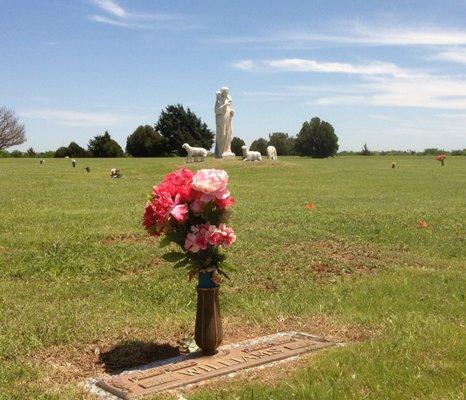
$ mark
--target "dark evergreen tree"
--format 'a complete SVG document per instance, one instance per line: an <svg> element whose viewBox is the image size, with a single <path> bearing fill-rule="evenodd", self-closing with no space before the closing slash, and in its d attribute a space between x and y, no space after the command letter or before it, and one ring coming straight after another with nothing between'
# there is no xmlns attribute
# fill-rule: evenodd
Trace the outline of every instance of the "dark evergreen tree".
<svg viewBox="0 0 466 400"><path fill-rule="evenodd" d="M106 131L104 134L96 136L89 141L88 148L89 153L93 157L103 157L107 158L114 157L123 157L124 153L120 145L116 141L111 138L110 134Z"/></svg>
<svg viewBox="0 0 466 400"><path fill-rule="evenodd" d="M274 146L277 151L277 155L282 156L286 156L295 154L294 147L295 147L294 138L289 136L287 133L279 132L275 132L270 134L269 135L269 140L268 145Z"/></svg>
<svg viewBox="0 0 466 400"><path fill-rule="evenodd" d="M241 156L242 154L242 146L246 145L245 144L245 143L242 139L237 137L233 137L231 144L231 151L236 154L234 155Z"/></svg>
<svg viewBox="0 0 466 400"><path fill-rule="evenodd" d="M161 157L167 155L166 141L152 126L147 125L143 126L139 126L127 139L126 152L133 157Z"/></svg>
<svg viewBox="0 0 466 400"><path fill-rule="evenodd" d="M68 152L67 154L69 157L80 158L88 157L89 155L88 153L84 148L80 146L75 142L71 142L68 147Z"/></svg>
<svg viewBox="0 0 466 400"><path fill-rule="evenodd" d="M263 138L260 138L253 141L249 149L251 151L257 151L261 153L264 157L266 154L266 149L268 144L267 140Z"/></svg>
<svg viewBox="0 0 466 400"><path fill-rule="evenodd" d="M60 147L55 151L54 156L56 158L63 158L67 156L68 152L68 148L69 147L64 146Z"/></svg>
<svg viewBox="0 0 466 400"><path fill-rule="evenodd" d="M166 140L167 152L181 156L186 152L181 148L185 142L194 147L198 146L210 150L214 141L214 134L208 129L207 125L188 108L185 110L181 104L176 105L169 105L163 110L155 127L155 128Z"/></svg>
<svg viewBox="0 0 466 400"><path fill-rule="evenodd" d="M315 117L308 122L306 121L303 125L296 139L296 150L299 155L317 158L324 158L335 155L338 150L338 138L335 134L332 125Z"/></svg>

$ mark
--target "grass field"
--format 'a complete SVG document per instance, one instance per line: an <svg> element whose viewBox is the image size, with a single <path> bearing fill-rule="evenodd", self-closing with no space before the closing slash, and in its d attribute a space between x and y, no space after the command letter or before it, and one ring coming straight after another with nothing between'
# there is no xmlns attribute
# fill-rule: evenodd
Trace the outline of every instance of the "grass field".
<svg viewBox="0 0 466 400"><path fill-rule="evenodd" d="M337 157L329 160L282 158L276 163L247 164L237 161L219 162L212 159L192 167L224 167L230 175L230 188L237 201L231 223L239 237L230 254L230 260L238 269L222 287L221 301L226 343L262 334L294 329L326 335L350 342L347 346L310 355L279 370L268 369L212 385L187 393L189 399L464 399L465 383L465 285L466 157L449 157L444 168L431 157L398 157ZM79 160L75 170L66 159L47 159L43 166L35 159L0 159L0 399L88 399L79 383L104 371L136 365L164 355L178 354L177 339L192 335L195 312L195 290L182 271L174 270L161 259L156 239L146 237L141 227L142 210L149 190L166 173L184 164L182 159L127 159L114 160L93 159ZM116 181L108 177L112 166L121 167L124 177ZM426 228L417 228L420 218L430 225ZM303 207L310 202L317 204L315 210ZM89 164L91 173L83 171Z"/></svg>

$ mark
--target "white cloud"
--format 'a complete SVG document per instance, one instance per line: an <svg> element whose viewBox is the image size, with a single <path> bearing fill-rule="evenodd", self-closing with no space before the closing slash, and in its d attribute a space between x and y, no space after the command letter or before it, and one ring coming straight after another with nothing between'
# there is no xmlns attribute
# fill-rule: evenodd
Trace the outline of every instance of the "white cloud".
<svg viewBox="0 0 466 400"><path fill-rule="evenodd" d="M310 46L337 45L392 46L457 46L466 45L466 29L447 29L429 26L421 27L399 26L370 26L351 23L341 28L337 28L331 33L319 33L303 31L277 31L270 34L253 36L220 37L214 38L213 41L228 44L261 45L270 45L288 48L306 48Z"/></svg>
<svg viewBox="0 0 466 400"><path fill-rule="evenodd" d="M181 16L177 14L149 13L147 12L133 12L125 9L114 0L90 0L92 4L99 8L105 15L96 14L88 16L88 19L103 24L127 28L142 29L151 29L163 27L174 27L164 23L175 20L180 20ZM152 22L158 22L157 26Z"/></svg>
<svg viewBox="0 0 466 400"><path fill-rule="evenodd" d="M111 0L91 0L92 3L101 9L105 12L117 17L124 18L127 16L127 12L120 5L115 2Z"/></svg>
<svg viewBox="0 0 466 400"><path fill-rule="evenodd" d="M244 70L250 71L253 70L255 66L253 61L251 60L242 60L233 64L234 67L239 69Z"/></svg>
<svg viewBox="0 0 466 400"><path fill-rule="evenodd" d="M442 114L437 114L436 117L444 119L465 120L463 121L466 121L466 113L440 113Z"/></svg>
<svg viewBox="0 0 466 400"><path fill-rule="evenodd" d="M50 109L41 109L39 110L32 110L24 111L20 113L23 117L33 119L42 119L60 125L72 127L116 127L123 123L133 120L142 119L140 116L105 113L99 113L83 112L72 110Z"/></svg>
<svg viewBox="0 0 466 400"><path fill-rule="evenodd" d="M147 25L132 22L128 22L123 20L117 20L103 16L99 15L92 15L88 17L92 21L108 25L122 27L126 28L145 29L150 29L151 27Z"/></svg>
<svg viewBox="0 0 466 400"><path fill-rule="evenodd" d="M324 96L315 98L309 102L310 104L323 105L349 105L372 106L395 107L410 107L466 110L466 81L460 78L428 75L421 75L416 78L412 77L408 78L390 77L373 77L366 79L360 84L367 92L363 95L349 96L345 94L330 96Z"/></svg>
<svg viewBox="0 0 466 400"><path fill-rule="evenodd" d="M461 48L459 49L445 51L443 51L437 54L434 58L445 61L463 64L466 64L466 48Z"/></svg>
<svg viewBox="0 0 466 400"><path fill-rule="evenodd" d="M311 90L301 87L300 89L288 90L288 95L300 96L307 94L310 104L317 105L364 105L398 107L416 107L446 109L466 109L466 80L464 76L435 75L410 69L403 68L391 63L383 63L375 61L363 65L335 62L322 62L315 60L294 59L270 60L248 63L248 68L253 68L265 71L283 71L290 72L294 71L314 73L339 74L348 74L348 83L339 88L334 85L330 84L328 88L323 84L322 90ZM277 98L278 94L268 96L271 98ZM280 96L287 95L286 89Z"/></svg>
<svg viewBox="0 0 466 400"><path fill-rule="evenodd" d="M264 61L266 66L283 71L319 72L326 73L341 73L367 75L382 75L403 76L407 76L407 72L393 64L375 61L364 65L356 65L347 63L333 62L320 62L315 60L301 59L282 59L278 60Z"/></svg>

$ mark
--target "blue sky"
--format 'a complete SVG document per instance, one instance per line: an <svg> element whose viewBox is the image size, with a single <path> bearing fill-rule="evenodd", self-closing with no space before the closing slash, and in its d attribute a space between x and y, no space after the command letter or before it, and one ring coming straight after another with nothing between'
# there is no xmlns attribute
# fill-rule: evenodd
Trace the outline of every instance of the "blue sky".
<svg viewBox="0 0 466 400"><path fill-rule="evenodd" d="M214 130L215 126L213 110L216 89L226 85L230 87L235 110L233 132L248 143L275 130L296 134L304 121L316 115L332 123L340 140L340 148L359 150L365 142L372 149L422 149L429 147L466 148L466 1L330 1L298 1L232 0L228 1L126 0L0 0L0 103L14 109L26 125L28 142L18 148L54 149L73 140L85 146L90 138L106 130L124 147L128 135L140 124L154 124L162 108L169 104L180 103L191 108Z"/></svg>

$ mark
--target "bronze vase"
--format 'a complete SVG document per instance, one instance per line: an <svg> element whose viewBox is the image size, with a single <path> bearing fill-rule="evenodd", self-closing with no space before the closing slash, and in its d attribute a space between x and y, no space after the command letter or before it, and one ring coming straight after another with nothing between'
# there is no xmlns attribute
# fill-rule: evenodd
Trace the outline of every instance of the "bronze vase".
<svg viewBox="0 0 466 400"><path fill-rule="evenodd" d="M223 331L220 313L219 302L219 288L202 288L198 287L197 290L198 295L197 300L197 308L195 328L195 341L199 348L206 354L214 354L221 343L223 338Z"/></svg>

